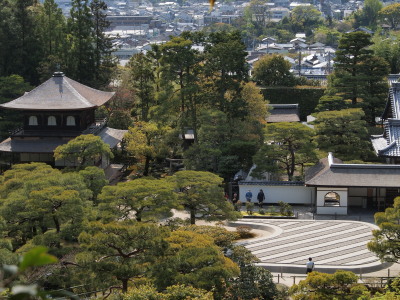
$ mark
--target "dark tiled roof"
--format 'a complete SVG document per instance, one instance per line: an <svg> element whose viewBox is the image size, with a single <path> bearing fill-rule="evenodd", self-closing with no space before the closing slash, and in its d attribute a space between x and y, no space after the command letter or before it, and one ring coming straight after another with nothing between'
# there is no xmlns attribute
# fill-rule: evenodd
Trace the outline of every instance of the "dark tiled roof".
<svg viewBox="0 0 400 300"><path fill-rule="evenodd" d="M50 153L54 152L55 148L68 142L69 141L64 139L58 138L32 139L13 139L9 138L0 143L0 151L3 152L26 153Z"/></svg>
<svg viewBox="0 0 400 300"><path fill-rule="evenodd" d="M240 181L239 180L238 185L256 185L275 186L304 186L304 182L300 181Z"/></svg>
<svg viewBox="0 0 400 300"><path fill-rule="evenodd" d="M54 76L31 91L12 101L0 105L1 108L5 108L23 110L75 110L99 107L108 101L115 94L112 92L105 92L88 87L73 80L65 76Z"/></svg>
<svg viewBox="0 0 400 300"><path fill-rule="evenodd" d="M389 93L388 100L386 105L385 110L382 116L384 128L384 133L380 136L372 136L371 139L372 144L377 155L383 157L400 157L400 82L393 82L389 89Z"/></svg>
<svg viewBox="0 0 400 300"><path fill-rule="evenodd" d="M400 187L400 165L372 164L344 164L334 158L331 152L327 158L321 159L317 165L309 169L306 173L306 179L305 184L309 186L317 186L354 187Z"/></svg>
<svg viewBox="0 0 400 300"><path fill-rule="evenodd" d="M269 123L284 122L298 122L300 121L298 104L269 104L269 107L271 107L270 114L267 118L267 122Z"/></svg>
<svg viewBox="0 0 400 300"><path fill-rule="evenodd" d="M31 139L13 139L9 138L0 143L0 152L28 153L52 153L59 146L67 143L70 139L55 138L47 137L49 138ZM127 130L121 130L105 127L97 135L106 143L111 147L109 148L114 148L122 139Z"/></svg>
<svg viewBox="0 0 400 300"><path fill-rule="evenodd" d="M109 145L110 145L110 148L114 148L123 138L123 136L129 131L127 130L122 130L106 127L104 129L99 132L98 136L100 136L103 141Z"/></svg>

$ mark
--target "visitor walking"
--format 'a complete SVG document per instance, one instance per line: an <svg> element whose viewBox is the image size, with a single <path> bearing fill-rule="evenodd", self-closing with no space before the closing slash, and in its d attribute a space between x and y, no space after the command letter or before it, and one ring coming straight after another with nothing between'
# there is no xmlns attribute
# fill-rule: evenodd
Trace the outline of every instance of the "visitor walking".
<svg viewBox="0 0 400 300"><path fill-rule="evenodd" d="M307 263L306 264L306 274L307 274L313 271L314 267L314 262L313 262L311 257L309 257L309 259Z"/></svg>
<svg viewBox="0 0 400 300"><path fill-rule="evenodd" d="M245 195L245 196L247 202L251 202L252 198L252 193L249 189Z"/></svg>
<svg viewBox="0 0 400 300"><path fill-rule="evenodd" d="M260 208L262 208L264 200L265 200L265 195L262 189L261 188L257 196L258 203Z"/></svg>

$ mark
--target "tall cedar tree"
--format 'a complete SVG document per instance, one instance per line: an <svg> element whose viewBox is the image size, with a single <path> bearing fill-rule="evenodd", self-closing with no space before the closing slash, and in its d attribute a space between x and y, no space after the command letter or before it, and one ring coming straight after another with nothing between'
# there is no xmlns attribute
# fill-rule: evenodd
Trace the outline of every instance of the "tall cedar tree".
<svg viewBox="0 0 400 300"><path fill-rule="evenodd" d="M343 35L339 42L338 50L336 51L335 66L335 70L333 74L332 88L334 92L343 97L343 99L350 99L353 105L357 104L359 98L361 98L365 84L365 80L367 75L364 71L363 67L363 63L370 59L372 55L372 50L368 49L371 44L372 46L371 37L368 33L356 31L344 34Z"/></svg>

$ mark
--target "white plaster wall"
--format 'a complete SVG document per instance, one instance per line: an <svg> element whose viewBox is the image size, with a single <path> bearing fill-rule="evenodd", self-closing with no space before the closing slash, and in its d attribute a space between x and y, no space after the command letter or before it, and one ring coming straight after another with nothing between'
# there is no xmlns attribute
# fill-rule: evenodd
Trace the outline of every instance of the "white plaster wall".
<svg viewBox="0 0 400 300"><path fill-rule="evenodd" d="M263 189L266 199L263 204L273 203L277 203L280 201L286 202L292 204L302 204L311 205L313 202L314 188L310 187L300 186L270 186L259 184L261 185L239 185L239 201L246 202L245 194L249 190L253 193L252 202L257 202L257 195L260 189Z"/></svg>
<svg viewBox="0 0 400 300"><path fill-rule="evenodd" d="M317 210L317 214L332 214L347 215L348 199L348 189L346 188L317 188L316 197ZM324 201L325 195L329 192L334 192L338 194L340 198L340 206L334 206L330 207L328 206L324 206Z"/></svg>

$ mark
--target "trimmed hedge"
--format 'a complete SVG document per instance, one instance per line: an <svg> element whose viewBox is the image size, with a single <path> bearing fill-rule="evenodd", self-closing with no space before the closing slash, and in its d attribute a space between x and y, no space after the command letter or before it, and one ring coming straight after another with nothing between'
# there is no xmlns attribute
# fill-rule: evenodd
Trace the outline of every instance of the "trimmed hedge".
<svg viewBox="0 0 400 300"><path fill-rule="evenodd" d="M271 104L299 104L299 108L300 116L301 121L306 121L307 116L314 112L319 100L324 94L326 88L321 87L303 86L297 86L295 87L261 87L264 97L267 101L268 99Z"/></svg>

